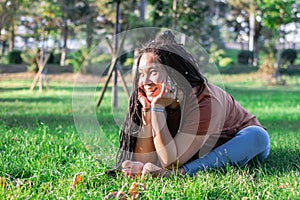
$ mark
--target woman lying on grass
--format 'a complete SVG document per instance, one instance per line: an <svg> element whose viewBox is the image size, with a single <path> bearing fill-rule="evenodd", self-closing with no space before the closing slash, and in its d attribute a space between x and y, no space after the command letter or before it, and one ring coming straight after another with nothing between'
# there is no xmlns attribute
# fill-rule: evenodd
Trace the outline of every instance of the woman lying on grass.
<svg viewBox="0 0 300 200"><path fill-rule="evenodd" d="M216 169L221 168L228 164L243 166L256 156L261 162L268 157L270 147L268 134L256 118L237 103L234 98L220 88L209 83L199 71L199 63L183 47L174 40L174 36L170 31L166 31L140 51L137 64L137 70L133 92L130 99L128 112L121 131L120 142L120 147L117 157L117 169L121 170L126 176L131 177L138 175L144 176L148 174L165 176L173 173L193 175L200 170Z"/></svg>

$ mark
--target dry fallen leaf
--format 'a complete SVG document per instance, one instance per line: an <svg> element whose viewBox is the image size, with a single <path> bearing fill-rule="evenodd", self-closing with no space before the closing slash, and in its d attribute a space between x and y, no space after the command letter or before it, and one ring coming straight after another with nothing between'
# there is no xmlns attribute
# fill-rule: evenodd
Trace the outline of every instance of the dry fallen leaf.
<svg viewBox="0 0 300 200"><path fill-rule="evenodd" d="M146 189L146 185L145 184L133 182L128 190L128 195L126 194L123 191L123 190L125 186L124 184L121 190L117 192L111 192L103 198L105 199L103 200L111 199L115 199L124 200L129 198L127 198L129 194L130 199L135 200L139 198L139 192L144 190Z"/></svg>
<svg viewBox="0 0 300 200"><path fill-rule="evenodd" d="M139 195L139 191L147 189L146 188L146 186L144 184L133 182L129 189L128 193L133 200L137 199Z"/></svg>
<svg viewBox="0 0 300 200"><path fill-rule="evenodd" d="M75 186L84 179L82 177L80 172L78 175L77 173L74 177L73 181L73 185Z"/></svg>
<svg viewBox="0 0 300 200"><path fill-rule="evenodd" d="M82 173L78 173L74 175L72 184L69 186L72 188L76 187L77 184L83 180L82 175Z"/></svg>
<svg viewBox="0 0 300 200"><path fill-rule="evenodd" d="M291 185L288 183L284 183L280 185L279 184L278 189L283 189L289 187Z"/></svg>

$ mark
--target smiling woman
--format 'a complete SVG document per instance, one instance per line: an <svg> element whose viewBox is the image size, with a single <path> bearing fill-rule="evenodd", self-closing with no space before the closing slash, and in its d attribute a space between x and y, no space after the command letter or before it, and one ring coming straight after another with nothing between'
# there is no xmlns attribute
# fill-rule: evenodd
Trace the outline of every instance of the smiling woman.
<svg viewBox="0 0 300 200"><path fill-rule="evenodd" d="M221 168L228 164L242 166L255 157L262 161L266 159L269 153L269 135L256 118L237 103L233 97L220 88L209 83L200 72L200 65L193 56L184 49L182 45L177 43L174 36L170 31L166 31L140 51L137 64L137 71L127 114L121 131L119 152L118 152L116 169L121 170L126 176L133 177L137 175L167 175L173 172L192 175L201 170Z"/></svg>

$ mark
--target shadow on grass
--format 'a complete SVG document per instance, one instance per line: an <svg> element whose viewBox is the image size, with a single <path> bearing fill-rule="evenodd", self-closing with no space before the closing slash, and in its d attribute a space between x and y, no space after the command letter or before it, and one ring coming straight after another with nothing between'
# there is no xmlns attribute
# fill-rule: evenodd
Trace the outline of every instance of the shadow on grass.
<svg viewBox="0 0 300 200"><path fill-rule="evenodd" d="M74 84L70 84L70 86L63 86L51 85L50 83L49 88L50 86L50 91L70 91L72 92L74 88ZM28 92L30 92L29 87L30 89L29 85L28 87L9 87L11 88L5 87L0 87L0 92L4 92L17 91L21 91L25 90L24 91L28 90ZM38 85L37 85L32 92L39 92ZM87 89L89 88L88 86L84 86L82 90ZM43 87L43 92L45 92L47 91L45 87Z"/></svg>
<svg viewBox="0 0 300 200"><path fill-rule="evenodd" d="M50 129L54 129L60 126L64 127L68 127L72 126L75 130L75 124L72 111L64 115L48 114L36 116L31 115L17 116L2 117L0 116L2 118L3 118L1 122L0 121L0 125L9 129L18 128L18 127L24 129L31 129L35 130L40 127L44 125L50 128ZM115 120L111 114L105 116L101 115L97 116L98 118L99 123L102 123L104 128L108 127L112 128L112 126L116 126L115 121Z"/></svg>
<svg viewBox="0 0 300 200"><path fill-rule="evenodd" d="M245 98L248 95L253 95L257 97L262 96L266 96L275 97L279 94L294 94L296 95L299 91L300 93L300 89L299 87L295 85L285 86L263 86L265 87L258 86L258 88L256 88L250 85L246 85L247 84L246 82L244 87L239 85L237 86L232 86L228 84L225 86L225 90L229 93L238 94L239 96L243 96L246 95Z"/></svg>
<svg viewBox="0 0 300 200"><path fill-rule="evenodd" d="M28 90L29 92L29 87L18 87L8 88L4 88L0 87L0 92L4 92L17 91Z"/></svg>
<svg viewBox="0 0 300 200"><path fill-rule="evenodd" d="M298 148L272 148L271 146L271 149L270 154L265 163L267 171L265 172L271 175L272 174L284 173L291 172L295 172L300 173L300 149Z"/></svg>
<svg viewBox="0 0 300 200"><path fill-rule="evenodd" d="M48 97L26 97L10 98L6 98L0 99L0 103L3 102L10 102L8 103L16 102L23 103L21 102L28 103L45 103L47 102L55 104L56 103L71 103L71 98L59 97L50 97L46 96Z"/></svg>
<svg viewBox="0 0 300 200"><path fill-rule="evenodd" d="M267 130L271 136L274 132L290 131L295 132L300 132L299 122L300 121L296 119L292 121L292 120L271 119L265 118L261 118L259 119L263 126L267 128Z"/></svg>
<svg viewBox="0 0 300 200"><path fill-rule="evenodd" d="M8 129L19 128L27 130L30 129L35 130L39 127L43 126L44 125L48 127L50 128L48 129L54 129L60 126L65 127L74 126L74 121L73 116L71 113L67 115L56 115L36 116L17 116L5 117L0 123L1 124Z"/></svg>

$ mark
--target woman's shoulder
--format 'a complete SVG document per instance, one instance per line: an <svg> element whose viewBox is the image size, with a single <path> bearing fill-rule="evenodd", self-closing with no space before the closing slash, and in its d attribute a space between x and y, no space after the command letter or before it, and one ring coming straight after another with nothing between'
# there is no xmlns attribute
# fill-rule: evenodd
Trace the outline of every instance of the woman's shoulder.
<svg viewBox="0 0 300 200"><path fill-rule="evenodd" d="M193 88L193 91L198 97L203 96L213 96L217 94L218 95L227 95L227 92L223 89L222 88L211 83L205 82L201 85L197 86Z"/></svg>

